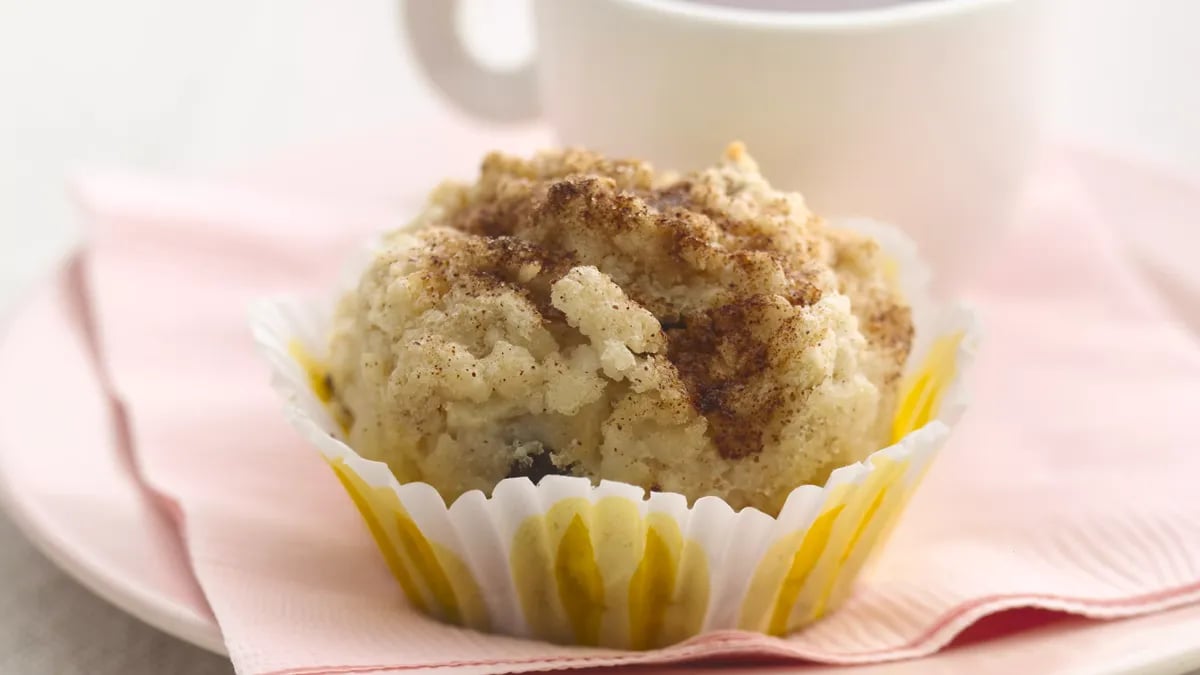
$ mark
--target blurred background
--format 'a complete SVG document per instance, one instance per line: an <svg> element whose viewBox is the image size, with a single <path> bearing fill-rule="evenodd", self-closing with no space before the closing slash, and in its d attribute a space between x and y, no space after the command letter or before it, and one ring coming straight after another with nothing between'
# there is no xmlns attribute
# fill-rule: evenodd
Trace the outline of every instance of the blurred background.
<svg viewBox="0 0 1200 675"><path fill-rule="evenodd" d="M47 271L79 237L78 223L64 187L64 177L88 167L119 167L166 174L219 174L298 145L366 134L447 113L448 107L419 73L399 29L401 13L395 0L209 0L202 2L39 0L35 2L0 1L0 312L9 308L24 288ZM1053 84L1046 108L1051 137L1143 159L1171 170L1200 176L1200 89L1195 74L1200 65L1200 3L1196 0L1044 0L1053 10L1054 49L1045 62ZM228 672L227 662L176 642L109 607L48 566L0 517L0 574L7 579L26 569L25 583L0 587L0 670L23 649L26 664L40 664L35 672L89 672L79 654L59 655L52 643L64 640L100 659L123 653L115 663L157 664L161 673ZM470 0L459 25L482 60L500 69L519 66L533 49L526 2L519 0ZM103 637L99 644L82 642L84 635Z"/></svg>
<svg viewBox="0 0 1200 675"><path fill-rule="evenodd" d="M0 3L0 252L0 308L8 305L17 290L55 259L76 236L76 222L63 188L63 177L79 167L114 166L169 173L220 172L305 142L353 135L430 117L446 107L419 73L401 36L397 3L392 0L358 0L349 3L324 0L211 0L201 3L165 3L154 0L109 0L100 4L68 0ZM1047 63L1055 82L1046 108L1053 137L1082 141L1200 173L1200 92L1194 74L1200 63L1200 3L1193 0L1042 0L1053 7L1055 49ZM527 0L470 0L459 23L479 56L496 68L514 67L532 52Z"/></svg>

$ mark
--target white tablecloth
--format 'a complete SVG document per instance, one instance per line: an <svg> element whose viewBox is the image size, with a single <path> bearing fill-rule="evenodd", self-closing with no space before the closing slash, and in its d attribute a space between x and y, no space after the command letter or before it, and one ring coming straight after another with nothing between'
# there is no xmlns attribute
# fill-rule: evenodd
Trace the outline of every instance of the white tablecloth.
<svg viewBox="0 0 1200 675"><path fill-rule="evenodd" d="M77 237L76 221L62 189L63 174L82 165L114 165L177 173L216 171L309 139L401 124L433 114L439 108L398 39L398 14L391 0L210 0L202 2L40 0L0 3L0 312L8 307L17 293L46 271ZM1200 42L1192 35L1200 21L1200 3L1195 0L1042 0L1053 7L1059 44L1047 66L1057 68L1049 121L1057 136L1076 138L1144 156L1200 174L1200 88L1194 85L1194 66L1200 62ZM162 634L117 611L57 571L0 516L0 673L121 675L228 673L229 663ZM497 15L520 1L476 1L477 26L514 23Z"/></svg>

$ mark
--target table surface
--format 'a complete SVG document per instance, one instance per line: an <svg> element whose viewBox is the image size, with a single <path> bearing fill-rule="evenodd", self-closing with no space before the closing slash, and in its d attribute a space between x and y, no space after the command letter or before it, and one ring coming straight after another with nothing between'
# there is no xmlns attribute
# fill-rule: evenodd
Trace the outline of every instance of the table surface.
<svg viewBox="0 0 1200 675"><path fill-rule="evenodd" d="M103 3L44 0L0 5L0 284L0 313L8 310L21 291L47 272L78 237L78 225L63 187L64 175L91 166L115 166L174 174L217 173L303 142L426 119L444 110L399 40L397 5L390 0L333 3L317 0L213 0L203 3L164 3L153 0L109 0ZM1047 59L1054 81L1047 113L1053 135L1108 147L1200 176L1200 88L1192 84L1200 46L1191 33L1200 22L1200 3L1193 0L1045 0L1051 11L1056 46ZM0 666L0 673L203 674L231 673L228 661L166 636L111 607L56 570L0 514ZM515 9L527 10L528 1L478 0L466 3L465 31L499 62L513 59L528 31Z"/></svg>

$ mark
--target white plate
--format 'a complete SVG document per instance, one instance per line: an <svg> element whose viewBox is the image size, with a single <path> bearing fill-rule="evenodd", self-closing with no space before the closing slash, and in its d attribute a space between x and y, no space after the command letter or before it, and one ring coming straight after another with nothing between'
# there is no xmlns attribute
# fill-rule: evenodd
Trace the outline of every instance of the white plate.
<svg viewBox="0 0 1200 675"><path fill-rule="evenodd" d="M77 284L78 265L73 261L42 286L22 305L0 340L0 449L0 501L20 529L54 562L93 591L129 613L173 635L215 652L223 652L221 635L192 576L172 523L133 477L130 455L123 449L119 410L106 394L92 361Z"/></svg>
<svg viewBox="0 0 1200 675"><path fill-rule="evenodd" d="M122 609L175 636L215 652L224 652L220 633L189 570L169 516L171 506L159 504L134 481L132 460L122 442L120 409L109 400L94 364L78 286L78 266L73 261L40 287L19 309L0 342L0 499L16 523L49 558L88 587ZM1030 673L1174 674L1200 667L1200 610L1199 606L1120 622L1100 623L1067 618L995 639L957 647L925 660L855 668L808 668L804 672L894 675L935 672ZM1074 157L1088 185L1095 188L1099 204L1131 227L1125 232L1142 262L1156 271L1156 282L1170 289L1172 302L1200 326L1200 283L1186 255L1200 250L1200 188L1173 176L1111 157L1078 151ZM253 182L279 191L306 191L319 185L328 198L399 201L407 195L387 193L398 185L424 189L426 176L468 170L475 159L464 156L447 158L444 166L415 173L405 137L346 144L296 156L255 173ZM330 176L371 176L371 180L339 180Z"/></svg>

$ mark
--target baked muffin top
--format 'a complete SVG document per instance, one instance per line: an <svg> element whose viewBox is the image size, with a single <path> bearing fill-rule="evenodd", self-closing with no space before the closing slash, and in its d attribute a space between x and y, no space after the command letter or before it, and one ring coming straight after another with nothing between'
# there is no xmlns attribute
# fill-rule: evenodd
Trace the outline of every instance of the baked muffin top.
<svg viewBox="0 0 1200 675"><path fill-rule="evenodd" d="M773 190L740 144L733 144L717 166L688 174L658 173L642 161L612 160L584 150L547 151L527 160L493 153L484 160L477 182L440 185L413 226L389 234L354 291L339 306L331 343L330 381L353 447L365 456L386 461L401 480L426 480L449 498L475 487L487 491L505 476L561 473L628 482L695 498L714 493L735 507L752 506L774 513L794 486L823 480L833 468L861 459L886 443L901 373L913 340L912 314L887 273L888 265L874 239L828 225L810 212L799 194Z"/></svg>

